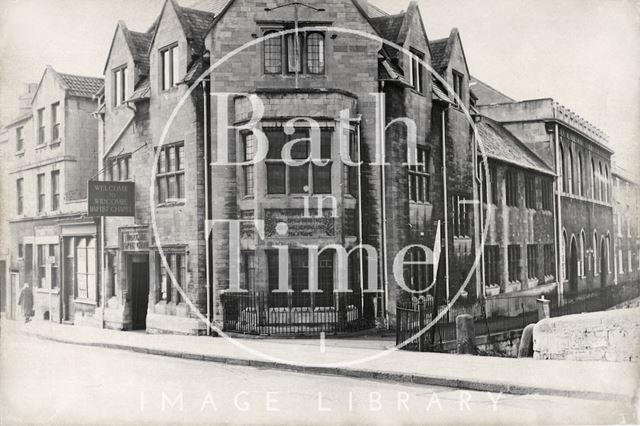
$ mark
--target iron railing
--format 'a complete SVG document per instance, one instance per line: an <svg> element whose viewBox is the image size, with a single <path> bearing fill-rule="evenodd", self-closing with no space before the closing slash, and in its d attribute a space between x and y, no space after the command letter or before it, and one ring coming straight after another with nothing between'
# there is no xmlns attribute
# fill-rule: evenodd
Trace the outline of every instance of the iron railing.
<svg viewBox="0 0 640 426"><path fill-rule="evenodd" d="M371 294L355 293L301 293L248 292L246 293L224 293L221 299L223 311L223 330L237 333L263 335L318 335L323 332L327 334L335 334L366 329L374 326L373 303Z"/></svg>
<svg viewBox="0 0 640 426"><path fill-rule="evenodd" d="M539 319L536 300L541 296L500 296L486 299L480 299L470 303L455 304L449 311L433 328L419 337L413 337L433 319L433 299L429 298L414 299L410 302L397 304L396 313L396 343L408 342L402 349L418 351L438 350L444 343L456 340L455 317L464 313L471 315L474 319L475 336L487 336L508 331L524 329L528 324L536 323ZM544 296L550 301L550 313L552 317L605 310L625 301L640 297L640 283L631 283L623 285L609 286L593 290L573 293L565 293L563 303L560 303L556 293ZM447 305L437 307L440 313Z"/></svg>

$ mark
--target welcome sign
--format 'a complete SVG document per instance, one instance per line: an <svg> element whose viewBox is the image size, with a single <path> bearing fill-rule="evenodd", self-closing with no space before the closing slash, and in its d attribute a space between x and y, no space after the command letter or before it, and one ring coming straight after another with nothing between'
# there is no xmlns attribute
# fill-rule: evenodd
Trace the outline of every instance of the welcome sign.
<svg viewBox="0 0 640 426"><path fill-rule="evenodd" d="M88 215L93 216L135 216L135 184L132 182L116 182L94 181L88 181Z"/></svg>

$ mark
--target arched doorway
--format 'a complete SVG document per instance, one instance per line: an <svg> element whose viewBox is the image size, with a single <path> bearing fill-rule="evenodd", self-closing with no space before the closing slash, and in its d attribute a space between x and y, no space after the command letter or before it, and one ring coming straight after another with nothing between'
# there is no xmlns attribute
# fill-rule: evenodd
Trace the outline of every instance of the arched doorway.
<svg viewBox="0 0 640 426"><path fill-rule="evenodd" d="M607 284L607 278L609 270L608 265L609 261L609 257L607 243L603 237L600 244L600 287L605 287Z"/></svg>
<svg viewBox="0 0 640 426"><path fill-rule="evenodd" d="M578 291L578 257L577 246L575 237L572 237L571 241L569 261L569 272L568 276L569 280L569 291L573 293Z"/></svg>

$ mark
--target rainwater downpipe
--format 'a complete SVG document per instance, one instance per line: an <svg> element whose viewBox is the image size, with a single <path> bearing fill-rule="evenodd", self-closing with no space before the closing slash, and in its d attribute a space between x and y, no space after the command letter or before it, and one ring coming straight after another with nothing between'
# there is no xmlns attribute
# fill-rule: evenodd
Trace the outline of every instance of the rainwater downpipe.
<svg viewBox="0 0 640 426"><path fill-rule="evenodd" d="M447 106L441 113L442 149L442 164L443 186L443 204L444 216L443 220L444 224L444 236L445 268L445 275L446 297L447 304L449 303L450 293L449 270L449 262L448 217L448 201L447 178L446 140L446 116L450 108L449 103Z"/></svg>

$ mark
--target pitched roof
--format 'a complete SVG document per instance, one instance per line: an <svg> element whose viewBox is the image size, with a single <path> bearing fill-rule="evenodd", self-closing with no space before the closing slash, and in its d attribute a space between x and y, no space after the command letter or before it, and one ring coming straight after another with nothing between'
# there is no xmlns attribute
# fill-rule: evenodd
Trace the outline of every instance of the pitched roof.
<svg viewBox="0 0 640 426"><path fill-rule="evenodd" d="M150 91L150 84L149 79L145 77L136 85L134 92L130 98L126 101L134 102L150 98L149 97Z"/></svg>
<svg viewBox="0 0 640 426"><path fill-rule="evenodd" d="M145 33L126 30L124 34L128 37L128 41L134 61L138 64L141 74L145 75L149 75L149 59L148 52L152 38L152 33L149 32Z"/></svg>
<svg viewBox="0 0 640 426"><path fill-rule="evenodd" d="M500 103L504 103L515 102L515 100L480 80L472 76L471 77L470 86L473 90L474 94L476 95L478 100L477 105L488 105Z"/></svg>
<svg viewBox="0 0 640 426"><path fill-rule="evenodd" d="M55 72L62 80L69 94L73 96L92 98L100 89L104 85L104 80L101 78L82 76Z"/></svg>
<svg viewBox="0 0 640 426"><path fill-rule="evenodd" d="M216 15L222 11L228 2L230 0L192 0L188 2L185 2L185 6L189 8L208 12L216 14Z"/></svg>
<svg viewBox="0 0 640 426"><path fill-rule="evenodd" d="M403 12L399 14L377 17L373 17L370 19L383 38L395 43L398 42L398 36L400 32L406 13Z"/></svg>
<svg viewBox="0 0 640 426"><path fill-rule="evenodd" d="M488 157L502 161L527 169L533 170L547 174L554 174L552 170L532 151L522 142L506 129L499 123L483 115L477 124L477 128L484 152Z"/></svg>
<svg viewBox="0 0 640 426"><path fill-rule="evenodd" d="M368 9L368 16L371 18L375 18L385 16L389 16L389 14L383 10L374 5L370 3L369 2Z"/></svg>
<svg viewBox="0 0 640 426"><path fill-rule="evenodd" d="M195 51L200 52L204 45L204 38L210 25L213 21L215 17L215 13L183 7L176 5L176 12L181 22L187 38L192 42L192 46Z"/></svg>
<svg viewBox="0 0 640 426"><path fill-rule="evenodd" d="M448 42L448 38L443 38L441 39L433 40L429 42L431 53L431 60L433 69L440 74L445 70L448 64L447 47Z"/></svg>

